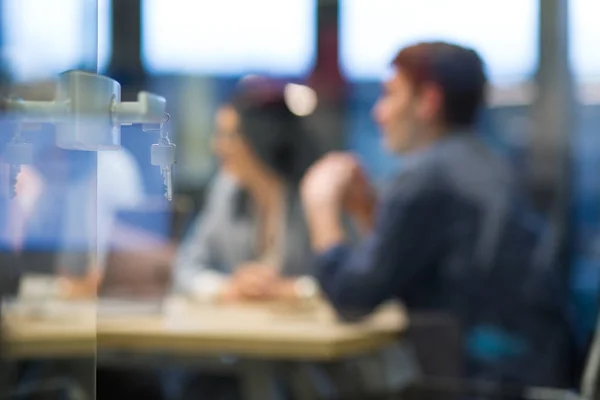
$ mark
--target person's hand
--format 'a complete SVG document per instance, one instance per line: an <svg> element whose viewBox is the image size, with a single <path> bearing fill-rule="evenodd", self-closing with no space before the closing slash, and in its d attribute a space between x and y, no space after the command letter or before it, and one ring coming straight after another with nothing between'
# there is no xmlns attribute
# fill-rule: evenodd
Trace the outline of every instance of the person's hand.
<svg viewBox="0 0 600 400"><path fill-rule="evenodd" d="M354 156L347 153L338 153L329 153L314 164L307 172L301 184L301 194L303 202L306 208L311 209L319 209L324 207L328 209L335 208L341 208L344 197L349 188L358 165L358 163Z"/></svg>
<svg viewBox="0 0 600 400"><path fill-rule="evenodd" d="M276 300L285 301L290 301L294 302L301 301L313 300L319 296L319 288L314 278L306 276L299 276L297 277L291 277L281 278L275 287L274 295Z"/></svg>
<svg viewBox="0 0 600 400"><path fill-rule="evenodd" d="M376 204L376 197L375 192L360 164L357 162L349 166L352 176L344 194L343 201L344 210L357 221L361 230L366 232L371 230L372 228Z"/></svg>
<svg viewBox="0 0 600 400"><path fill-rule="evenodd" d="M275 284L272 291L273 300L288 301L298 300L299 297L298 292L296 285L296 279L292 278L280 278Z"/></svg>
<svg viewBox="0 0 600 400"><path fill-rule="evenodd" d="M366 211L370 211L375 202L375 196L374 191L369 181L365 172L362 167L356 159L347 161L347 167L350 173L349 181L344 194L344 208L351 214L361 214Z"/></svg>
<svg viewBox="0 0 600 400"><path fill-rule="evenodd" d="M295 280L287 278L280 278L275 281L270 288L261 291L259 295L244 293L241 286L236 280L231 280L226 283L221 290L218 297L218 300L223 303L233 303L247 301L256 301L279 300L286 301L298 299L298 293L296 289Z"/></svg>
<svg viewBox="0 0 600 400"><path fill-rule="evenodd" d="M322 221L336 219L335 215L343 208L347 212L355 219L359 226L360 230L366 233L371 231L373 223L373 218L375 207L375 194L361 165L356 157L348 153L331 153L316 163L307 173L302 183L301 192L304 206L310 222ZM326 226L320 226L314 230L322 231ZM326 241L333 241L333 234L328 234L331 238ZM330 223L332 231L338 229Z"/></svg>
<svg viewBox="0 0 600 400"><path fill-rule="evenodd" d="M223 289L220 296L221 301L256 300L263 300L272 298L276 285L280 279L277 270L270 266L259 263L253 262L240 266L232 276Z"/></svg>
<svg viewBox="0 0 600 400"><path fill-rule="evenodd" d="M233 303L245 300L234 280L228 280L225 284L221 290L218 294L217 298L219 302L224 303Z"/></svg>
<svg viewBox="0 0 600 400"><path fill-rule="evenodd" d="M351 190L352 180L357 176L356 171L361 168L355 157L347 153L330 153L313 165L307 173L301 185L301 195L309 229L312 248L317 252L324 251L331 247L344 241L345 235L341 218L341 211L347 201L354 207L354 199L346 200L349 194L355 191Z"/></svg>
<svg viewBox="0 0 600 400"><path fill-rule="evenodd" d="M61 294L63 298L70 299L92 299L96 297L102 279L101 272L96 268L91 268L85 276L81 277L72 276L62 272L59 282Z"/></svg>
<svg viewBox="0 0 600 400"><path fill-rule="evenodd" d="M244 295L234 280L228 281L219 294L218 299L221 303L234 303L248 301L280 301L285 302L302 300L304 299L298 290L297 282L297 278L285 278L281 277L274 282L270 288L262 293L262 296L252 296Z"/></svg>

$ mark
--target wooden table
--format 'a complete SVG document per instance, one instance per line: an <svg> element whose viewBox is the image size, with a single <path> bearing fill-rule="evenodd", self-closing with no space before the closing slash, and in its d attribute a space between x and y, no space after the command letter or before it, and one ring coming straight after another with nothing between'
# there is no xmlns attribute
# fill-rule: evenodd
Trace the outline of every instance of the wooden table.
<svg viewBox="0 0 600 400"><path fill-rule="evenodd" d="M92 356L96 350L97 322L95 310L93 304L80 304L57 302L50 302L42 306L17 304L11 304L8 308L4 306L3 315L4 354L10 358L17 359L40 358L64 358L87 357Z"/></svg>
<svg viewBox="0 0 600 400"><path fill-rule="evenodd" d="M180 299L170 299L162 314L144 316L129 312L107 315L99 314L96 304L46 303L37 316L17 305L4 310L5 352L12 359L40 358L62 358L92 356L98 351L103 355L116 355L119 360L139 356L166 355L194 359L210 356L232 355L241 360L240 373L244 398L258 400L273 398L273 382L279 361L301 362L306 361L329 361L376 351L393 342L406 325L404 314L398 305L386 305L371 317L359 323L351 324L340 323L328 305L323 302L304 303L296 306L281 303L248 305L192 305ZM307 389L307 381L292 382L297 398L311 399L315 396Z"/></svg>
<svg viewBox="0 0 600 400"><path fill-rule="evenodd" d="M372 318L359 324L343 324L337 321L331 310L325 303L320 302L310 306L293 307L280 304L219 306L190 306L182 304L168 316L161 318L150 317L134 318L126 322L117 318L98 320L98 344L101 349L122 349L142 351L157 351L190 355L229 354L240 356L285 359L334 359L375 349L393 341L405 324L403 316L398 307L390 306L383 309Z"/></svg>
<svg viewBox="0 0 600 400"><path fill-rule="evenodd" d="M193 306L177 299L171 299L164 315L144 316L98 316L94 304L71 304L57 303L46 308L57 310L51 315L42 315L37 318L7 309L4 322L6 350L9 356L16 358L89 355L98 350L111 350L147 353L164 353L195 356L202 355L230 354L236 356L284 359L330 360L374 350L392 342L406 324L401 308L395 305L384 306L370 318L358 324L344 324L337 321L328 305L322 302L294 307L282 304Z"/></svg>

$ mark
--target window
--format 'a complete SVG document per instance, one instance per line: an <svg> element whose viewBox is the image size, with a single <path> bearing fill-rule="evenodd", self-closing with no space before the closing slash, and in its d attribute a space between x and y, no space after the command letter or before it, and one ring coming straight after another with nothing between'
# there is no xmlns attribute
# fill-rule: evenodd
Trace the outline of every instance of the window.
<svg viewBox="0 0 600 400"><path fill-rule="evenodd" d="M98 55L98 71L102 73L108 69L111 57L112 57L112 0L98 0L98 49L97 47Z"/></svg>
<svg viewBox="0 0 600 400"><path fill-rule="evenodd" d="M598 49L598 42L600 39L600 2L597 0L570 0L569 18L570 28L570 60L573 71L577 79L584 80L600 80L600 52Z"/></svg>
<svg viewBox="0 0 600 400"><path fill-rule="evenodd" d="M248 73L261 73L283 76L296 76L308 73L314 63L316 35L316 0L193 0L144 0L142 12L142 60L150 73L178 73L238 76Z"/></svg>
<svg viewBox="0 0 600 400"><path fill-rule="evenodd" d="M90 18L95 18L93 12L86 16L85 5L94 3L77 0L3 0L2 19L4 60L13 78L18 81L23 81L48 78L67 70L75 68L98 57L99 70L105 69L110 56L111 0L98 0L98 32L89 31Z"/></svg>
<svg viewBox="0 0 600 400"><path fill-rule="evenodd" d="M471 0L340 0L340 57L343 71L350 80L379 80L384 77L395 54L403 46L423 40L445 40L472 47L480 53L487 65L488 74L492 83L510 84L528 80L538 65L538 0L513 0L493 1Z"/></svg>

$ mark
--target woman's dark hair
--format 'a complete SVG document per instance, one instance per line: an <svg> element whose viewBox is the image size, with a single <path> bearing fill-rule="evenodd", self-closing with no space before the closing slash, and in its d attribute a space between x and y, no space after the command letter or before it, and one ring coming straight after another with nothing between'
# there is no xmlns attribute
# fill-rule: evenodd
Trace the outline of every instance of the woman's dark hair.
<svg viewBox="0 0 600 400"><path fill-rule="evenodd" d="M296 115L289 109L285 99L285 85L270 81L257 78L241 83L231 103L240 118L240 133L245 139L258 158L284 181L291 190L295 191L308 168L317 160L322 153L317 146L302 117ZM248 210L248 197L246 193L240 197L240 210Z"/></svg>
<svg viewBox="0 0 600 400"><path fill-rule="evenodd" d="M289 185L297 186L310 165L319 157L320 153L312 137L309 133L303 118L296 115L288 108L285 98L285 85L263 80L258 79L241 83L238 90L231 103L240 117L240 132L252 149L258 158Z"/></svg>

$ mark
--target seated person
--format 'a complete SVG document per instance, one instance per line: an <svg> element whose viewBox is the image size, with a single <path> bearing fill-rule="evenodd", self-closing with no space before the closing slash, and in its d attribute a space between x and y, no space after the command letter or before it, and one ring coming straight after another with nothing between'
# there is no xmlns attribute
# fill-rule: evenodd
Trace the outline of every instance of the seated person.
<svg viewBox="0 0 600 400"><path fill-rule="evenodd" d="M401 299L411 311L429 311L449 313L462 325L463 337L460 351L465 359L457 365L469 377L495 381L555 387L569 385L570 340L566 321L567 281L558 270L550 227L527 206L510 173L508 164L494 155L477 136L475 124L479 110L484 105L485 75L481 58L472 50L443 42L426 42L402 49L394 60L395 74L385 85L384 93L374 108L374 117L382 129L384 143L390 151L406 154L405 167L376 205L356 159L352 155L341 153L328 155L311 168L302 185L302 195L318 267L317 275L323 292L342 317L353 319L366 315L387 299ZM359 246L349 245L339 216L345 209L372 231Z"/></svg>
<svg viewBox="0 0 600 400"><path fill-rule="evenodd" d="M308 133L301 117L294 115L286 105L283 88L257 77L257 80L243 81L233 101L220 107L216 115L213 148L219 162L219 171L210 188L202 214L196 217L179 251L175 264L174 291L196 301L203 302L233 302L308 299L316 294L316 286L311 276L313 266L309 239L299 198L298 185L310 165L318 159L319 154ZM239 387L231 376L195 375L170 371L171 387L186 388L184 398L216 398L220 395L235 395ZM183 382L191 379L188 385Z"/></svg>
<svg viewBox="0 0 600 400"><path fill-rule="evenodd" d="M311 251L303 213L298 196L298 184L307 169L316 159L318 155L301 119L289 110L284 100L283 91L267 82L244 82L235 99L218 110L216 117L216 130L213 146L220 163L220 170L208 195L207 204L202 215L198 216L182 246L176 261L175 278L176 291L200 301L230 301L284 299L313 296L317 288L309 276L312 270Z"/></svg>

